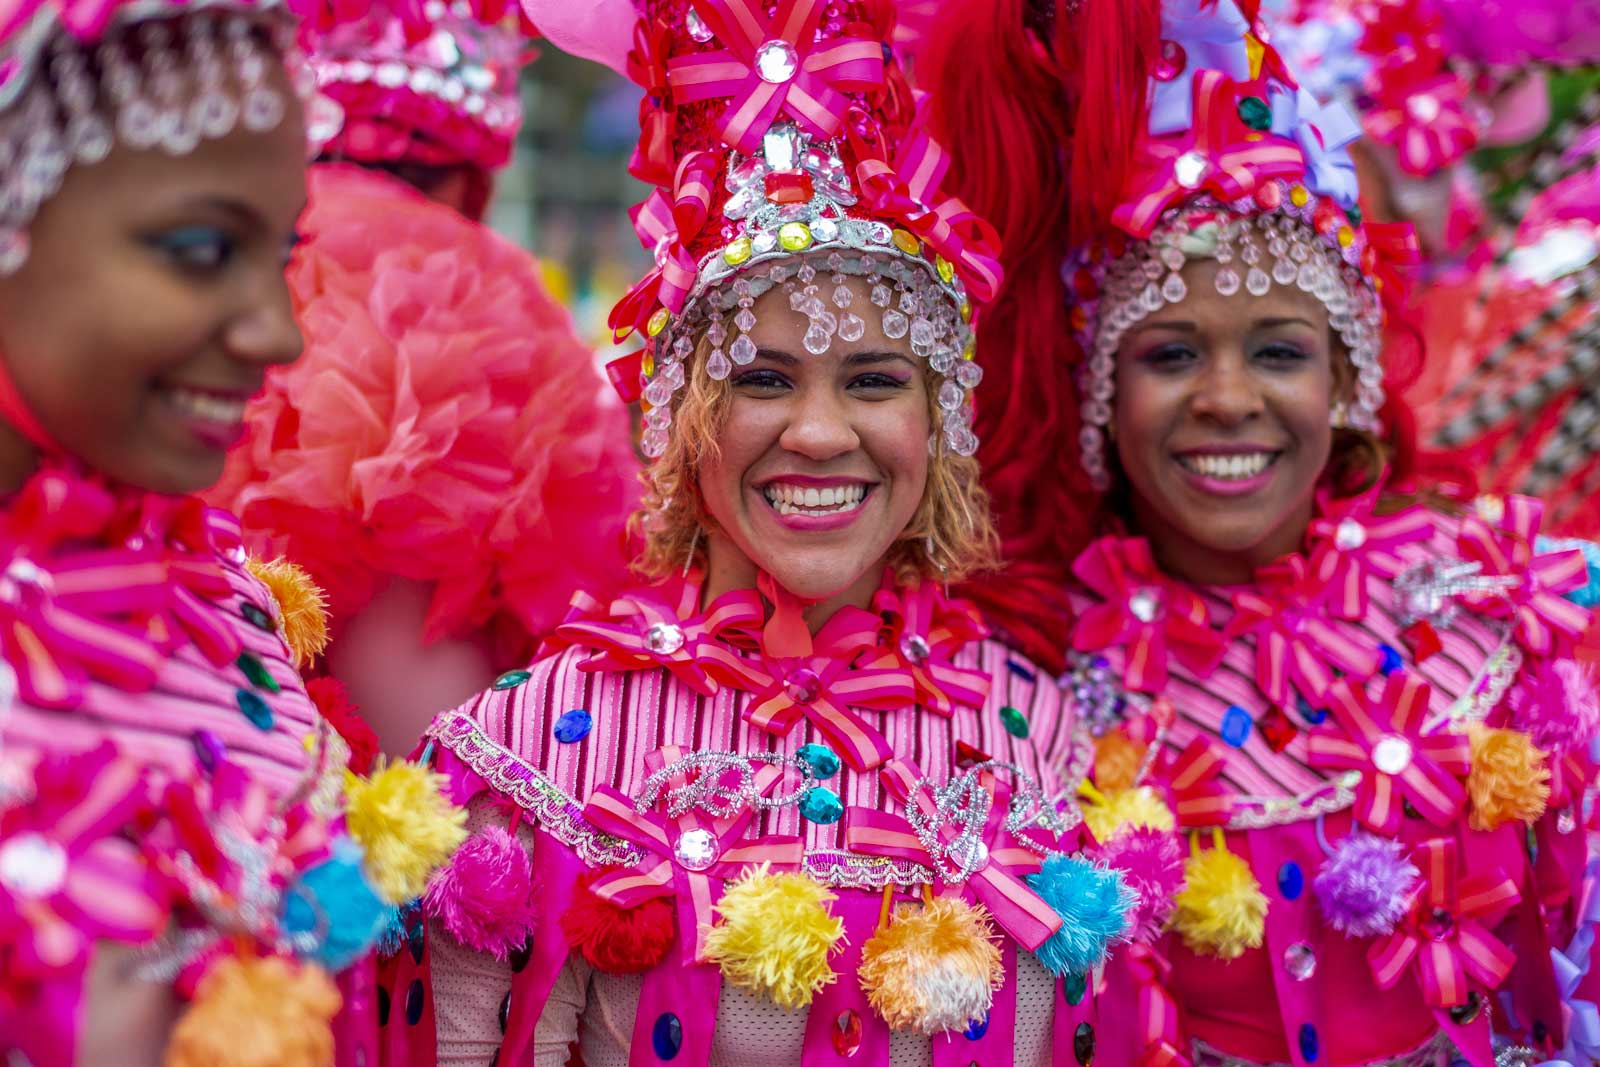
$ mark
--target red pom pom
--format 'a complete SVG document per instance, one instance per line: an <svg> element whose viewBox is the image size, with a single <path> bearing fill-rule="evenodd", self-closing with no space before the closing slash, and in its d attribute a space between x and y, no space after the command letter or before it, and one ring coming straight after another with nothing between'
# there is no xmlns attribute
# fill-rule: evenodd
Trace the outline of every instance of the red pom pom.
<svg viewBox="0 0 1600 1067"><path fill-rule="evenodd" d="M664 958L675 937L675 923L671 905L663 898L652 899L634 908L621 908L599 898L589 887L604 872L596 871L584 874L576 888L572 904L562 917L562 928L570 945L598 970L613 974L641 973L652 968Z"/></svg>
<svg viewBox="0 0 1600 1067"><path fill-rule="evenodd" d="M322 716L339 734L350 747L351 755L348 766L352 772L364 776L369 774L380 751L378 739L350 699L342 683L331 677L309 679L305 684L306 692Z"/></svg>

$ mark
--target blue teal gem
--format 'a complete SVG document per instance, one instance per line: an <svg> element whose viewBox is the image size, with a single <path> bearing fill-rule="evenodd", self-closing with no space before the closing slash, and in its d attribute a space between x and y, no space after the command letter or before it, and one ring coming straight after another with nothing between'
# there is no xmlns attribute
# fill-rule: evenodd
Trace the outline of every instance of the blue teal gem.
<svg viewBox="0 0 1600 1067"><path fill-rule="evenodd" d="M1006 664L1009 671L1013 674L1022 679L1031 683L1036 680L1036 673L1025 664L1019 661L1012 659L1008 659Z"/></svg>
<svg viewBox="0 0 1600 1067"><path fill-rule="evenodd" d="M971 1021L964 1032L964 1037L971 1042L981 1039L987 1032L989 1025L989 1015L987 1011L982 1019Z"/></svg>
<svg viewBox="0 0 1600 1067"><path fill-rule="evenodd" d="M1082 974L1067 974L1063 980L1063 994L1068 1004L1075 1006L1081 1003L1086 993L1087 987L1087 976Z"/></svg>
<svg viewBox="0 0 1600 1067"><path fill-rule="evenodd" d="M245 600L240 607L240 614L250 623L257 628L265 632L275 632L276 626L270 614L254 603Z"/></svg>
<svg viewBox="0 0 1600 1067"><path fill-rule="evenodd" d="M575 709L565 713L558 719L553 728L553 734L558 741L565 743L573 743L583 740L590 732L593 725L592 717L586 710Z"/></svg>
<svg viewBox="0 0 1600 1067"><path fill-rule="evenodd" d="M821 786L814 786L805 793L799 803L800 814L809 821L820 824L831 824L839 820L844 812L841 800L832 790Z"/></svg>
<svg viewBox="0 0 1600 1067"><path fill-rule="evenodd" d="M258 657L248 652L243 652L237 659L236 663L249 680L257 687L275 694L281 692L281 687Z"/></svg>
<svg viewBox="0 0 1600 1067"><path fill-rule="evenodd" d="M1249 738L1253 725L1250 714L1241 707L1234 705L1228 708L1221 725L1221 739L1234 748L1242 748Z"/></svg>
<svg viewBox="0 0 1600 1067"><path fill-rule="evenodd" d="M412 910L407 918L406 938L408 950L416 964L420 965L423 960L426 947L425 930L420 911Z"/></svg>
<svg viewBox="0 0 1600 1067"><path fill-rule="evenodd" d="M520 669L506 672L497 678L492 684L492 688L496 690L506 690L518 687L528 681L531 677L531 673Z"/></svg>
<svg viewBox="0 0 1600 1067"><path fill-rule="evenodd" d="M1317 1060L1320 1052L1320 1042L1316 1028L1310 1023L1301 1024L1298 1035L1298 1042L1303 1059L1308 1062L1313 1062Z"/></svg>
<svg viewBox="0 0 1600 1067"><path fill-rule="evenodd" d="M1327 719L1329 712L1325 709L1314 708L1306 698L1296 693L1296 704L1298 712L1305 721L1312 725L1319 725Z"/></svg>
<svg viewBox="0 0 1600 1067"><path fill-rule="evenodd" d="M1293 901L1299 898L1304 888L1304 878L1302 868L1293 860L1284 862L1278 871L1277 880L1281 895L1287 900Z"/></svg>
<svg viewBox="0 0 1600 1067"><path fill-rule="evenodd" d="M683 1038L682 1024L674 1013L667 1012L659 1015L652 1028L651 1038L653 1048L658 1058L664 1060L672 1060L682 1048Z"/></svg>
<svg viewBox="0 0 1600 1067"><path fill-rule="evenodd" d="M1271 128L1271 109L1265 100L1255 96L1246 96L1238 103L1237 112L1242 122L1249 128L1258 132L1264 132Z"/></svg>
<svg viewBox="0 0 1600 1067"><path fill-rule="evenodd" d="M1394 648L1387 644L1380 644L1378 649L1382 658L1380 672L1386 676L1399 669L1403 666L1403 661L1400 653Z"/></svg>
<svg viewBox="0 0 1600 1067"><path fill-rule="evenodd" d="M264 699L249 690L237 689L235 693L236 701L242 713L260 730L269 731L273 728L274 718L273 712Z"/></svg>
<svg viewBox="0 0 1600 1067"><path fill-rule="evenodd" d="M815 743L809 743L799 748L796 757L809 766L814 775L820 779L827 779L838 773L840 766L840 758L827 746Z"/></svg>
<svg viewBox="0 0 1600 1067"><path fill-rule="evenodd" d="M420 979L413 979L407 990L404 1003L404 1013L407 1024L415 1026L419 1023L422 1016L425 1004L425 988Z"/></svg>

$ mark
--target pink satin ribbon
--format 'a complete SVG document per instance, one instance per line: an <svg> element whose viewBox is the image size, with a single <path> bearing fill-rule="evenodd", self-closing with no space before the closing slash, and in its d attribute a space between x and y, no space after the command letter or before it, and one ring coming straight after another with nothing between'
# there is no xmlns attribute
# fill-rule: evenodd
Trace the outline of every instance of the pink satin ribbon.
<svg viewBox="0 0 1600 1067"><path fill-rule="evenodd" d="M716 159L710 152L700 151L688 153L677 167L671 199L658 188L629 212L641 245L655 256L657 266L636 283L614 307L607 322L618 342L631 331L643 328L659 306L675 313L681 311L697 277L697 262L688 247L704 226L710 207L712 177L717 166Z"/></svg>
<svg viewBox="0 0 1600 1067"><path fill-rule="evenodd" d="M1180 826L1188 828L1227 825L1235 806L1236 798L1220 779L1226 760L1225 752L1214 739L1199 735L1177 755L1166 749L1153 767L1152 780L1158 789L1164 792Z"/></svg>
<svg viewBox="0 0 1600 1067"><path fill-rule="evenodd" d="M1308 530L1313 572L1325 575L1329 588L1328 609L1335 617L1353 621L1365 618L1368 610L1367 578L1371 576L1392 580L1405 570L1408 564L1397 550L1404 545L1427 540L1434 535L1433 513L1418 505L1390 515L1379 516L1372 513L1378 487L1356 498L1319 501L1321 514L1310 523ZM1360 543L1351 548L1340 545L1342 529L1346 538L1350 529L1359 529Z"/></svg>
<svg viewBox="0 0 1600 1067"><path fill-rule="evenodd" d="M1462 599L1483 611L1512 619L1518 642L1530 652L1542 656L1581 637L1591 623L1591 612L1560 595L1583 586L1587 580L1586 564L1581 552L1574 549L1535 555L1534 545L1542 522L1542 503L1531 498L1513 495L1505 499L1501 534L1474 514L1463 522L1457 541L1465 559L1482 565L1482 575L1517 578L1515 587L1499 591L1463 594Z"/></svg>
<svg viewBox="0 0 1600 1067"><path fill-rule="evenodd" d="M989 632L975 606L967 601L947 598L936 582L925 581L899 596L890 582L875 595L873 607L889 621L888 642L864 653L856 665L865 669L900 669L909 673L915 688L915 699L920 706L948 718L957 705L982 708L990 690L991 678L986 672L955 667L950 661L967 643L986 637ZM913 659L905 651L916 640L926 647L926 654Z"/></svg>

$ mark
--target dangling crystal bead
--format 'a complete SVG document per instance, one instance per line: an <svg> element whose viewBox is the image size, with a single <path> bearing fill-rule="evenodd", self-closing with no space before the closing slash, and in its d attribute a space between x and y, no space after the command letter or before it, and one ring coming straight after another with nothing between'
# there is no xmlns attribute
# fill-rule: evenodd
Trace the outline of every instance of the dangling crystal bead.
<svg viewBox="0 0 1600 1067"><path fill-rule="evenodd" d="M805 263L798 269L797 274L798 279L804 284L810 285L814 280L816 273L815 268L809 263Z"/></svg>
<svg viewBox="0 0 1600 1067"><path fill-rule="evenodd" d="M948 411L957 409L961 406L964 399L964 392L960 386L954 382L946 381L941 385L938 395L938 401L941 407Z"/></svg>
<svg viewBox="0 0 1600 1067"><path fill-rule="evenodd" d="M910 341L914 348L931 345L934 340L932 323L927 319L919 317L913 321L909 329Z"/></svg>
<svg viewBox="0 0 1600 1067"><path fill-rule="evenodd" d="M956 377L959 384L968 389L975 388L982 379L982 368L974 361L967 360L960 363L956 371Z"/></svg>
<svg viewBox="0 0 1600 1067"><path fill-rule="evenodd" d="M848 308L851 304L853 295L851 289L846 285L838 284L832 294L832 302L840 309Z"/></svg>
<svg viewBox="0 0 1600 1067"><path fill-rule="evenodd" d="M646 387L643 393L643 398L654 407L663 407L670 403L673 391L669 383L658 377L650 382Z"/></svg>
<svg viewBox="0 0 1600 1067"><path fill-rule="evenodd" d="M1247 276L1245 285L1248 292L1253 295L1259 296L1265 295L1270 289L1271 281L1267 274L1258 267L1252 267Z"/></svg>
<svg viewBox="0 0 1600 1067"><path fill-rule="evenodd" d="M1295 281L1297 274L1297 270L1293 262L1285 258L1280 258L1275 261L1272 272L1272 278L1278 285L1287 285Z"/></svg>
<svg viewBox="0 0 1600 1067"><path fill-rule="evenodd" d="M838 336L846 342L854 342L860 340L865 330L865 321L859 316L851 312L847 312L839 319Z"/></svg>
<svg viewBox="0 0 1600 1067"><path fill-rule="evenodd" d="M820 355L826 352L830 346L831 336L819 321L813 320L803 338L803 344L807 351L815 355Z"/></svg>
<svg viewBox="0 0 1600 1067"><path fill-rule="evenodd" d="M886 337L896 340L905 336L909 328L909 322L905 315L893 309L884 312L882 323L882 328Z"/></svg>
<svg viewBox="0 0 1600 1067"><path fill-rule="evenodd" d="M734 316L734 325L742 332L749 332L756 324L756 316L751 308L746 307L740 309Z"/></svg>
<svg viewBox="0 0 1600 1067"><path fill-rule="evenodd" d="M1236 272L1229 267L1225 267L1217 273L1214 280L1216 291L1223 296L1230 296L1236 293L1241 287L1241 280Z"/></svg>
<svg viewBox="0 0 1600 1067"><path fill-rule="evenodd" d="M732 364L727 356L721 348L715 348L709 356L706 366L707 373L710 378L717 381L725 380L731 372Z"/></svg>
<svg viewBox="0 0 1600 1067"><path fill-rule="evenodd" d="M757 347L751 338L746 334L742 334L731 345L729 352L734 362L740 365L747 365L755 359L757 354Z"/></svg>
<svg viewBox="0 0 1600 1067"><path fill-rule="evenodd" d="M1162 287L1162 296L1170 303L1176 303L1182 301L1187 296L1187 287L1182 277L1175 272L1167 276Z"/></svg>
<svg viewBox="0 0 1600 1067"><path fill-rule="evenodd" d="M873 286L870 292L870 300L873 305L882 308L887 308L891 301L891 292L887 285L880 283Z"/></svg>

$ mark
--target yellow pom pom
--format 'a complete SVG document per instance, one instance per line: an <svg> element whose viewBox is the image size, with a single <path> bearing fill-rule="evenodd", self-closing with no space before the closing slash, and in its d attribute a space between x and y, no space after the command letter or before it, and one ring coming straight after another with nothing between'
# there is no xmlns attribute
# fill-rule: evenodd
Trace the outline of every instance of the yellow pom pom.
<svg viewBox="0 0 1600 1067"><path fill-rule="evenodd" d="M1533 822L1543 815L1550 795L1550 775L1545 755L1526 734L1519 730L1492 728L1475 723L1469 730L1471 750L1471 769L1467 783L1471 804L1469 823L1474 830L1489 831L1512 821Z"/></svg>
<svg viewBox="0 0 1600 1067"><path fill-rule="evenodd" d="M175 1026L163 1058L164 1067L331 1067L334 1061L334 1041L330 1023L342 1005L337 988L321 969L275 957L243 959L231 957L219 961L199 984L195 1001Z"/></svg>
<svg viewBox="0 0 1600 1067"><path fill-rule="evenodd" d="M1103 791L1118 791L1132 788L1140 765L1146 752L1146 746L1129 738L1120 730L1111 730L1097 740L1094 766L1096 786Z"/></svg>
<svg viewBox="0 0 1600 1067"><path fill-rule="evenodd" d="M1085 821L1099 842L1108 843L1120 830L1147 827L1162 831L1173 831L1177 825L1174 815L1157 793L1148 786L1127 789L1113 790L1103 793L1088 787L1082 789L1092 802L1083 808Z"/></svg>
<svg viewBox="0 0 1600 1067"><path fill-rule="evenodd" d="M1237 958L1247 949L1259 948L1262 943L1268 901L1246 862L1227 850L1218 832L1216 848L1193 853L1185 866L1186 886L1176 897L1172 923L1192 951L1225 959Z"/></svg>
<svg viewBox="0 0 1600 1067"><path fill-rule="evenodd" d="M800 873L769 874L765 863L728 887L716 908L722 920L707 936L707 958L720 964L726 981L755 993L765 993L780 1006L791 1010L808 1006L815 993L837 977L828 960L843 938L843 922L831 915L824 905L837 898L828 888Z"/></svg>
<svg viewBox="0 0 1600 1067"><path fill-rule="evenodd" d="M958 897L937 897L924 907L901 905L891 923L878 930L864 946L858 976L873 1008L892 1027L931 1036L943 1032L964 1030L973 1022L984 1018L1005 975L998 938L984 908L971 906Z"/></svg>
<svg viewBox="0 0 1600 1067"><path fill-rule="evenodd" d="M285 641L293 654L295 666L303 670L324 650L328 642L328 626L325 594L302 568L283 558L267 561L251 558L246 568L267 587L279 606Z"/></svg>
<svg viewBox="0 0 1600 1067"><path fill-rule="evenodd" d="M466 837L466 812L444 796L445 779L440 775L413 763L399 761L380 766L368 779L351 774L346 777L346 825L352 837L365 849L367 870L380 894L391 904L403 904L421 895L433 871L446 861Z"/></svg>

